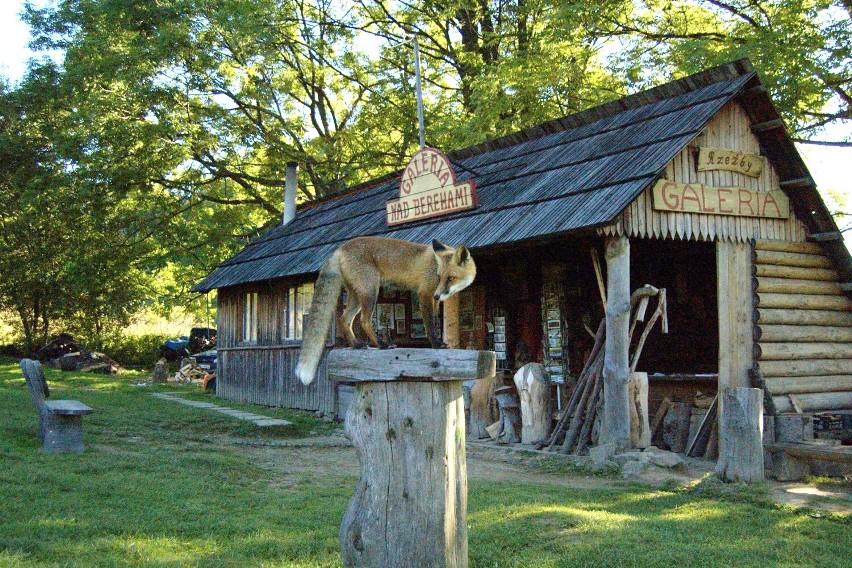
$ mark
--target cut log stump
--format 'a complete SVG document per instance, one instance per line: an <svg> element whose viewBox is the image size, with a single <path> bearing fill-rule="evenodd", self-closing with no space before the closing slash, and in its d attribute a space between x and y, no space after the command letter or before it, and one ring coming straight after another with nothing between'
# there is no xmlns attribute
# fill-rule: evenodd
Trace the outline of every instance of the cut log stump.
<svg viewBox="0 0 852 568"><path fill-rule="evenodd" d="M330 352L327 365L329 379L356 383L356 394L346 419L346 432L355 447L360 463L360 478L341 524L339 535L343 565L349 567L467 567L467 489L462 381L491 378L496 374L496 358L493 352L417 349L361 350L337 349Z"/></svg>
<svg viewBox="0 0 852 568"><path fill-rule="evenodd" d="M514 377L514 382L520 397L520 404L522 421L521 440L523 444L531 444L536 441L545 440L549 437L551 429L550 396L550 382L543 366L537 363L529 363L518 370Z"/></svg>
<svg viewBox="0 0 852 568"><path fill-rule="evenodd" d="M722 410L720 418L720 453L716 468L716 472L724 482L742 481L749 482L764 480L763 431L763 393L761 389L738 387L726 387L722 394Z"/></svg>

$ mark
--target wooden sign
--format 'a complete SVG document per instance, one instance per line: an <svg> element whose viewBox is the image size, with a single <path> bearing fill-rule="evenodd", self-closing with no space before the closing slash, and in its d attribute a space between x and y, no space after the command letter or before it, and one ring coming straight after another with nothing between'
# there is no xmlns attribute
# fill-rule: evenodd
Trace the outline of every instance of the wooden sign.
<svg viewBox="0 0 852 568"><path fill-rule="evenodd" d="M698 165L697 170L700 172L705 171L720 170L737 172L755 178L759 177L764 165L764 157L739 151L720 148L706 147L699 147Z"/></svg>
<svg viewBox="0 0 852 568"><path fill-rule="evenodd" d="M400 197L386 202L387 225L391 226L449 214L474 208L478 203L474 179L456 183L455 173L447 156L437 149L426 147L417 152L412 158L402 175L400 186Z"/></svg>
<svg viewBox="0 0 852 568"><path fill-rule="evenodd" d="M713 187L700 184L687 184L666 180L658 180L653 189L653 209L662 211L690 213L784 219L789 218L789 201L786 195L780 190L764 192L735 187Z"/></svg>

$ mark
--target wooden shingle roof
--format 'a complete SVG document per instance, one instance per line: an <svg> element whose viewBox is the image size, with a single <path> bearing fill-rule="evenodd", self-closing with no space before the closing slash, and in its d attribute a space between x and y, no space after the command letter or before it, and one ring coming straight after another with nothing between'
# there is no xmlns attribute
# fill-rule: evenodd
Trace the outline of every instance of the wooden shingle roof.
<svg viewBox="0 0 852 568"><path fill-rule="evenodd" d="M596 107L469 148L449 153L459 181L475 178L479 200L477 209L391 228L386 225L385 201L398 196L400 171L362 185L336 198L302 207L291 224L274 228L223 263L192 289L199 292L246 283L317 272L334 249L352 237L369 235L391 237L428 244L434 237L452 245L464 243L473 248L516 242L608 224L662 173L667 163L686 146L725 104L739 96L759 97L759 112L779 118L748 60L740 60ZM809 179L808 172L782 127L782 138L771 128L755 134L767 136L772 148L763 148L771 160L782 159L781 179ZM805 188L807 204L796 209L800 215L806 208L811 232L838 230L814 188ZM842 255L847 266L850 260L844 247Z"/></svg>

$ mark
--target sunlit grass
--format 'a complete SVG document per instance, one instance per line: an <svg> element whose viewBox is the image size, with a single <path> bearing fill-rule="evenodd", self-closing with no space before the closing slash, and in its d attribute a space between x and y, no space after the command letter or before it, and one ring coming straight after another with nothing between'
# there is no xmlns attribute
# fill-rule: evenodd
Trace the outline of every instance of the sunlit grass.
<svg viewBox="0 0 852 568"><path fill-rule="evenodd" d="M252 450L229 442L234 440L273 439L322 434L334 426L319 422L311 414L238 405L260 413L295 421L292 427L268 431L220 414L149 397L154 387L138 387L136 376L104 376L47 371L55 395L80 400L96 409L85 421L87 452L81 455L45 455L35 438L35 413L15 361L0 362L0 568L61 566L92 567L141 566L174 567L323 567L340 566L337 530L356 481L351 474L331 468L321 471L300 470L282 481L282 471L260 461ZM818 518L767 503L765 489L724 486L705 480L688 489L649 489L638 486L597 489L575 489L561 485L470 481L468 518L471 567L671 566L844 566L852 543L849 519ZM216 400L191 388L155 387L206 400ZM278 448L279 467L287 470L288 448Z"/></svg>

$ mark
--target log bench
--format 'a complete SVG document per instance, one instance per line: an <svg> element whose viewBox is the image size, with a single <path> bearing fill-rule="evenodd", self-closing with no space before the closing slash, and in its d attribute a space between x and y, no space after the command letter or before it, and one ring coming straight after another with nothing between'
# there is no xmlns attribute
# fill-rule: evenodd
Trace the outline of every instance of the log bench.
<svg viewBox="0 0 852 568"><path fill-rule="evenodd" d="M78 453L84 451L82 427L82 416L93 412L92 408L76 400L46 400L49 395L49 391L41 365L37 360L23 359L20 364L32 399L37 411L39 418L38 436L43 442L42 450L47 453L58 453L67 452Z"/></svg>
<svg viewBox="0 0 852 568"><path fill-rule="evenodd" d="M763 445L767 451L773 454L772 465L772 476L779 481L798 481L810 474L810 463L815 460L839 463L852 464L852 447L846 446L830 447L816 444L788 442L776 442Z"/></svg>

